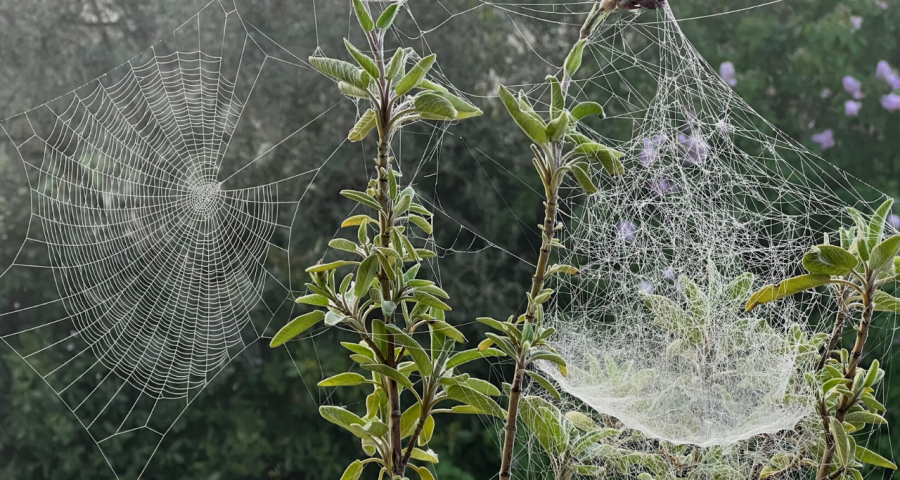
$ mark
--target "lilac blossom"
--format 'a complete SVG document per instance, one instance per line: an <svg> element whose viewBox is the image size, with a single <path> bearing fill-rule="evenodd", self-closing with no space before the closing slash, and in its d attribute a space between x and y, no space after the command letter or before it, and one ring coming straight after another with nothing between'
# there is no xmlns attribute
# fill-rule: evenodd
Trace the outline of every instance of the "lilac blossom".
<svg viewBox="0 0 900 480"><path fill-rule="evenodd" d="M864 95L862 92L862 86L861 82L857 80L853 77L848 75L848 76L843 77L842 81L844 90L848 93L852 95L854 99L860 99L864 97Z"/></svg>
<svg viewBox="0 0 900 480"><path fill-rule="evenodd" d="M878 62L875 77L883 80L894 90L900 89L900 74L893 70L886 61L883 60Z"/></svg>
<svg viewBox="0 0 900 480"><path fill-rule="evenodd" d="M821 92L820 94L820 98L824 99L828 98L833 94L832 90L828 88L824 88Z"/></svg>
<svg viewBox="0 0 900 480"><path fill-rule="evenodd" d="M863 22L863 18L860 16L852 16L851 15L850 20L852 27L852 32L856 32L856 31L860 30Z"/></svg>
<svg viewBox="0 0 900 480"><path fill-rule="evenodd" d="M812 135L812 141L818 144L822 150L826 150L835 146L834 133L832 129L826 129L825 131Z"/></svg>
<svg viewBox="0 0 900 480"><path fill-rule="evenodd" d="M653 284L647 281L640 281L638 287L639 293L645 294L650 295L648 294L653 294L654 290Z"/></svg>
<svg viewBox="0 0 900 480"><path fill-rule="evenodd" d="M888 6L887 2L885 1L880 1L876 3L882 10L887 10Z"/></svg>
<svg viewBox="0 0 900 480"><path fill-rule="evenodd" d="M641 164L646 167L655 162L659 155L659 147L665 142L667 137L663 134L659 134L652 138L645 138L643 141L643 149L639 157Z"/></svg>
<svg viewBox="0 0 900 480"><path fill-rule="evenodd" d="M630 243L636 239L636 235L638 227L635 223L628 221L623 221L617 224L617 230L619 238L624 240Z"/></svg>
<svg viewBox="0 0 900 480"><path fill-rule="evenodd" d="M896 230L900 230L900 216L893 214L891 214L888 218L888 224L894 228Z"/></svg>
<svg viewBox="0 0 900 480"><path fill-rule="evenodd" d="M720 74L722 78L729 86L733 87L737 85L737 80L735 77L736 72L733 63L728 61L721 64L720 69Z"/></svg>
<svg viewBox="0 0 900 480"><path fill-rule="evenodd" d="M882 107L890 112L894 112L900 110L900 95L894 93L883 96L881 102Z"/></svg>
<svg viewBox="0 0 900 480"><path fill-rule="evenodd" d="M666 179L658 179L652 181L649 188L651 192L654 196L659 197L664 196L664 195L673 191L674 187L670 181Z"/></svg>
<svg viewBox="0 0 900 480"><path fill-rule="evenodd" d="M676 276L676 273L674 268L670 266L663 270L662 274L664 279L671 281L675 280Z"/></svg>
<svg viewBox="0 0 900 480"><path fill-rule="evenodd" d="M678 140L687 151L687 156L684 161L689 165L695 165L701 163L705 159L708 152L708 147L701 137L695 134L693 134L689 137L683 134L678 134Z"/></svg>
<svg viewBox="0 0 900 480"><path fill-rule="evenodd" d="M847 117L854 117L858 116L860 111L862 107L862 103L858 101L849 100L845 102L844 110Z"/></svg>

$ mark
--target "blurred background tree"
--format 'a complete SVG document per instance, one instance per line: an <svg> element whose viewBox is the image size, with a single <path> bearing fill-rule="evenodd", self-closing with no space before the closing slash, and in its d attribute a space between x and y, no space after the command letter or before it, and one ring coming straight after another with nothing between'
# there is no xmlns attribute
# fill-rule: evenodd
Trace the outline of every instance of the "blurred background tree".
<svg viewBox="0 0 900 480"><path fill-rule="evenodd" d="M516 84L553 70L530 50L565 52L578 30L517 16L476 0L456 0L450 5L428 0L431 5L416 5L415 20L399 19L398 40L438 52L441 72L476 102L486 115L455 127L443 138L439 158L429 159L419 189L459 224L445 217L438 244L447 248L441 261L442 282L454 300L453 319L470 339L482 336L471 320L478 316L504 317L518 308L532 268L516 258L535 256L540 195L519 183L531 177L530 153L514 149L514 128L494 95L497 83ZM761 0L678 0L671 5L690 40L733 88L771 123L849 173L894 197L900 194L900 100L900 1L789 0L760 6ZM262 343L252 347L212 383L174 427L148 468L144 478L193 479L335 479L357 452L352 440L319 417L315 407L326 401L352 405L364 400L361 396L318 389L314 384L346 360L332 339L312 338L272 352ZM175 28L207 3L203 0L0 0L0 119L16 114L80 86L123 62ZM114 478L93 442L41 379L8 348L0 351L0 479L99 479ZM314 2L310 0L240 0L238 4L244 19L302 58L319 46L336 52L352 24L349 2ZM254 93L265 98L267 116L250 120L233 145L250 158L293 130L290 126L332 105L328 81L309 69L298 75L274 72L283 78ZM329 237L318 235L343 219L348 206L332 201L338 191L366 179L359 151L346 146L326 166L300 206L306 227L293 239L292 260L297 267L313 264L324 252ZM442 456L436 470L443 480L481 479L494 474L502 437L490 419L463 415L439 431L432 444ZM27 184L14 148L2 138L0 152L0 269L12 262L24 236L30 212ZM259 183L273 181L305 159L322 159L332 152L316 138L343 139L351 124L315 123L268 156ZM884 323L870 343L886 361L885 402L889 421L900 422L900 373L887 350L894 346L893 359L900 358L895 324ZM0 281L0 303L33 305L55 297L54 289L22 274ZM896 429L871 438L878 452L893 452L900 443ZM472 366L496 381L510 377L510 365L491 366L486 362ZM404 159L416 159L427 147L413 141L404 145ZM146 457L147 452L127 450L112 453L121 463ZM337 118L352 119L351 105L346 102ZM503 249L490 248L480 235Z"/></svg>

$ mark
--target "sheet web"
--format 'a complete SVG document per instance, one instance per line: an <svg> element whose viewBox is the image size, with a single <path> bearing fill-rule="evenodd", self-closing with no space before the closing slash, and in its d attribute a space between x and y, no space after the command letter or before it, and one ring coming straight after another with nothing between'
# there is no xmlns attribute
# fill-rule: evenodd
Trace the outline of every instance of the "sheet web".
<svg viewBox="0 0 900 480"><path fill-rule="evenodd" d="M46 104L0 122L3 132L18 152L29 182L32 207L30 228L19 256L0 276L0 282L23 271L43 276L58 291L58 299L37 305L0 305L0 338L42 377L104 452L107 442L160 444L175 422L226 365L289 319L303 274L291 271L289 247L299 228L298 207L319 170L331 157L308 160L309 168L260 185L253 173L274 149L326 115L327 109L250 156L231 147L248 127L246 110L255 108L253 92L273 68L306 69L306 52L291 53L246 22L230 1L214 0L172 34L113 71ZM796 271L800 255L845 219L841 207L849 202L866 212L882 196L782 135L731 91L687 41L669 8L655 13L613 15L590 41L582 70L569 95L602 102L610 116L596 132L581 125L582 132L628 153L625 175L612 180L598 176L601 192L589 198L568 190L564 237L569 262L581 269L580 276L557 285L563 295L550 314L560 333L555 345L571 366L568 378L546 369L568 396L562 407L595 412L642 433L639 449L654 450L658 441L706 446L743 445L755 434L791 431L809 415L808 405L778 402L786 393L805 394L795 375L808 360L778 347L770 335L736 342L747 337L738 325L740 311L719 285L749 270L759 287ZM658 326L644 305L648 293L682 301L682 276L692 279L709 294L708 342L733 354L708 358L699 377L689 366L666 353L673 336ZM427 46L430 35L452 27L453 19L487 9L501 13L507 29L526 43L529 63L552 66L560 61L529 42L528 26L547 24L574 31L592 2L543 4L478 2L443 6L447 18L436 26L396 32L393 41ZM441 255L517 254L441 207L437 177L432 198L422 198L444 223L459 225L455 242L436 246ZM396 151L409 184L437 173L444 139L453 135L453 125L418 125L398 142L423 144L421 157L409 160ZM758 313L778 335L795 323L807 334L821 328L806 319L830 314L832 306L816 295L767 307ZM152 458L126 464L106 458L117 478L141 477ZM519 84L540 107L547 96L545 84ZM767 457L759 452L734 463L738 469L752 469ZM472 149L456 162L491 160L491 152ZM633 373L651 370L640 386L622 384ZM545 473L538 462L521 471L541 478ZM495 96L492 91L455 93L471 98ZM432 262L431 272L440 279L439 262ZM128 404L127 415L111 404Z"/></svg>

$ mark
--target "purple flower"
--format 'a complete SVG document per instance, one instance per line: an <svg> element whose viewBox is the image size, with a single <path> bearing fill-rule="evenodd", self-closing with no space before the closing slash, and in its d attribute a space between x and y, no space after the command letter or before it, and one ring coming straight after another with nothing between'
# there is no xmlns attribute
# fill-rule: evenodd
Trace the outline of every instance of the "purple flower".
<svg viewBox="0 0 900 480"><path fill-rule="evenodd" d="M822 150L826 150L835 146L834 133L832 129L828 129L824 131L813 135L812 137L812 141L818 144Z"/></svg>
<svg viewBox="0 0 900 480"><path fill-rule="evenodd" d="M888 6L887 2L883 1L879 1L878 3L877 1L877 5L884 10L885 10L889 7Z"/></svg>
<svg viewBox="0 0 900 480"><path fill-rule="evenodd" d="M725 82L730 86L733 87L737 85L737 80L735 77L735 69L733 63L729 61L720 64L720 75Z"/></svg>
<svg viewBox="0 0 900 480"><path fill-rule="evenodd" d="M845 115L848 117L857 117L862 107L862 103L858 101L850 100L845 102Z"/></svg>
<svg viewBox="0 0 900 480"><path fill-rule="evenodd" d="M676 273L674 268L670 266L663 270L662 274L664 279L671 281L675 279L676 277Z"/></svg>
<svg viewBox="0 0 900 480"><path fill-rule="evenodd" d="M900 74L894 71L886 61L882 60L877 63L875 77L883 80L894 90L900 89Z"/></svg>
<svg viewBox="0 0 900 480"><path fill-rule="evenodd" d="M888 218L887 220L888 224L894 228L896 230L900 230L900 216L893 214L891 214Z"/></svg>
<svg viewBox="0 0 900 480"><path fill-rule="evenodd" d="M652 283L645 281L640 281L638 287L638 291L643 294L652 294L654 291L654 287Z"/></svg>
<svg viewBox="0 0 900 480"><path fill-rule="evenodd" d="M660 197L674 190L674 186L670 182L669 180L663 179L652 180L649 187L651 192L654 196Z"/></svg>
<svg viewBox="0 0 900 480"><path fill-rule="evenodd" d="M637 225L629 221L623 221L617 224L617 230L619 238L624 240L629 243L633 242L636 238L637 229L638 229Z"/></svg>
<svg viewBox="0 0 900 480"><path fill-rule="evenodd" d="M853 77L848 75L844 77L842 81L844 90L848 93L852 95L856 99L860 99L864 97L864 95L862 92L862 86L861 82L857 80Z"/></svg>
<svg viewBox="0 0 900 480"><path fill-rule="evenodd" d="M659 154L658 150L660 145L666 142L667 137L663 134L659 134L652 138L645 138L643 141L643 149L639 157L641 164L645 166L648 166L655 162Z"/></svg>
<svg viewBox="0 0 900 480"><path fill-rule="evenodd" d="M708 147L701 137L695 134L693 134L689 137L683 134L678 134L678 140L687 151L687 156L684 160L686 164L693 165L699 164L704 161L708 152Z"/></svg>
<svg viewBox="0 0 900 480"><path fill-rule="evenodd" d="M824 88L821 92L820 94L820 98L824 99L828 98L833 94L832 90L828 88Z"/></svg>
<svg viewBox="0 0 900 480"><path fill-rule="evenodd" d="M858 31L861 27L863 22L863 18L860 16L850 16L850 21L852 25L852 30L850 31L854 32Z"/></svg>
<svg viewBox="0 0 900 480"><path fill-rule="evenodd" d="M900 95L894 93L883 96L881 102L882 107L890 112L892 112L900 110Z"/></svg>

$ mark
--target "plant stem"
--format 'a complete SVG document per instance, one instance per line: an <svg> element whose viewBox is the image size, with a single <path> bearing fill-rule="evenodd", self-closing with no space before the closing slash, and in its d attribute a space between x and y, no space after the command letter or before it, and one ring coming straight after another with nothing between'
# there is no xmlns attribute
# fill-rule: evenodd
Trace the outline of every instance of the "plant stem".
<svg viewBox="0 0 900 480"><path fill-rule="evenodd" d="M819 412L822 420L822 424L825 436L826 447L823 457L817 470L816 480L824 480L829 476L829 472L835 450L834 439L830 429L830 417L824 397L819 406Z"/></svg>
<svg viewBox="0 0 900 480"><path fill-rule="evenodd" d="M507 419L506 420L504 445L503 450L501 468L499 476L500 480L509 480L511 477L512 465L512 459L515 442L515 438L517 431L517 416L519 403L521 395L521 389L524 376L525 366L523 359L517 359L515 375L511 388Z"/></svg>
<svg viewBox="0 0 900 480"><path fill-rule="evenodd" d="M823 353L822 354L815 370L817 372L822 370L838 344L843 331L845 321L847 313L846 305L847 297L850 292L850 290L840 285L838 301L838 308L832 333Z"/></svg>

